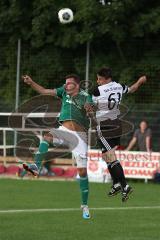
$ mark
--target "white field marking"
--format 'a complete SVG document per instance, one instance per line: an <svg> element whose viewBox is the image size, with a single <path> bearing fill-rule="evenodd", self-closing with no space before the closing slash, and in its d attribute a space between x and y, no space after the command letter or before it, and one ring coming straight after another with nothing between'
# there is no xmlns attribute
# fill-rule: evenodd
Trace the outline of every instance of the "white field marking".
<svg viewBox="0 0 160 240"><path fill-rule="evenodd" d="M79 211L82 209L78 208L53 208L49 209L45 208L47 209L16 209L0 210L0 214L3 213L28 213L33 212L31 213L42 212L66 212L75 211ZM95 208L93 207L89 209L91 210L100 211L117 210L145 210L160 209L160 206L135 206L127 207L123 206L125 207L103 207Z"/></svg>

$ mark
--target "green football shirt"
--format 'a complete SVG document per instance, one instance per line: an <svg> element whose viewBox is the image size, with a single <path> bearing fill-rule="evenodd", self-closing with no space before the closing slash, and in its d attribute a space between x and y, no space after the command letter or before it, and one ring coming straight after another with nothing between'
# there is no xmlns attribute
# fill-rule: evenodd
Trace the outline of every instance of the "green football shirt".
<svg viewBox="0 0 160 240"><path fill-rule="evenodd" d="M75 96L73 96L73 97L67 94L65 89L63 85L62 87L56 89L56 93L58 97L62 99L62 103L61 110L59 118L59 121L62 122L67 120L71 120L74 121L85 128L86 129L90 128L89 127L89 120L87 116L86 115L86 111L84 108L84 104L87 103L93 103L91 95L90 95L86 92L84 90L80 90L78 94Z"/></svg>

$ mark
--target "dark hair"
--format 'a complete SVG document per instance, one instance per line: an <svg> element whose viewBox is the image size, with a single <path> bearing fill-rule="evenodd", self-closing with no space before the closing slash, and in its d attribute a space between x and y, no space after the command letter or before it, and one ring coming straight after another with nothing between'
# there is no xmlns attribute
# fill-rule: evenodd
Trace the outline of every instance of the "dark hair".
<svg viewBox="0 0 160 240"><path fill-rule="evenodd" d="M107 79L110 78L112 78L112 70L111 69L107 67L104 67L100 69L97 73L99 76L104 77Z"/></svg>
<svg viewBox="0 0 160 240"><path fill-rule="evenodd" d="M142 124L140 123L145 122L147 125L148 127L149 124L147 120L146 119L142 119L144 120L141 120L139 124Z"/></svg>
<svg viewBox="0 0 160 240"><path fill-rule="evenodd" d="M66 76L65 79L72 78L73 78L76 83L79 84L80 84L80 77L78 75L74 74L70 74Z"/></svg>

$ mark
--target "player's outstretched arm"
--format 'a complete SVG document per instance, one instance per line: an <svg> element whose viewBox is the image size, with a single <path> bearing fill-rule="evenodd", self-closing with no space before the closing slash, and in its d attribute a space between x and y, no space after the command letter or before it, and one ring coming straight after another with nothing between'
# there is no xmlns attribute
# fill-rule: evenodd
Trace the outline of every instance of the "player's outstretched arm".
<svg viewBox="0 0 160 240"><path fill-rule="evenodd" d="M26 75L25 75L23 76L22 77L23 81L33 89L39 93L42 94L46 95L50 95L55 96L56 94L56 90L52 89L47 89L38 84L32 80L30 76Z"/></svg>
<svg viewBox="0 0 160 240"><path fill-rule="evenodd" d="M96 114L97 106L95 104L91 103L85 103L84 106L84 108L86 111L87 116L92 120L92 126L93 128L97 126Z"/></svg>
<svg viewBox="0 0 160 240"><path fill-rule="evenodd" d="M133 93L137 91L141 85L143 85L147 80L146 76L141 76L137 81L137 82L130 86L128 92L129 93Z"/></svg>

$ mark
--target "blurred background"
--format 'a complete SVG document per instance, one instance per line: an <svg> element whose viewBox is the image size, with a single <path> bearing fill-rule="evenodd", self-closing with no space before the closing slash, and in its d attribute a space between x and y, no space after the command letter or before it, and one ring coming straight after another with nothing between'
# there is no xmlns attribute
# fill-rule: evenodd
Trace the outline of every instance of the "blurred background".
<svg viewBox="0 0 160 240"><path fill-rule="evenodd" d="M15 111L16 105L20 106L27 100L37 95L34 91L22 83L20 76L24 74L31 75L34 80L45 87L52 88L60 86L64 81L64 76L70 73L76 73L80 75L81 79L89 81L89 91L96 83L96 71L103 66L108 66L112 68L113 72L113 78L117 81L130 85L137 80L140 75L146 74L148 78L148 82L135 94L126 96L123 100L123 104L127 106L128 110L127 119L133 123L136 129L142 119L147 120L153 132L153 151L159 151L160 147L160 115L159 113L160 107L159 103L160 99L159 89L160 85L160 43L159 39L160 35L160 3L156 0L149 1L145 0L113 0L109 1L95 0L77 0L73 1L69 0L62 1L48 0L34 0L30 1L24 0L1 0L0 3L0 100L0 112L11 112ZM72 9L74 13L74 20L72 23L63 25L58 20L57 14L60 8L68 7ZM127 145L129 140L133 134L133 132L122 138L122 145ZM1 116L1 127L8 126L8 119ZM18 94L16 97L16 81L19 81Z"/></svg>

